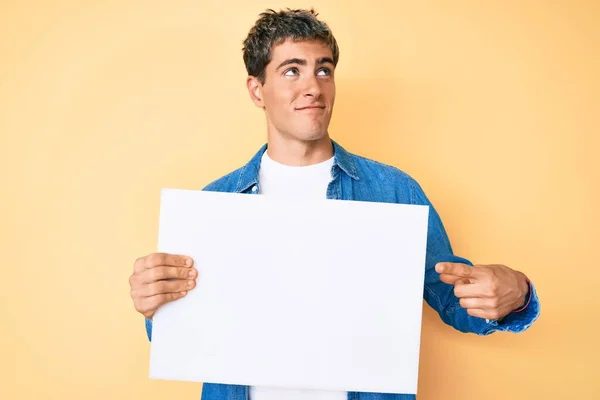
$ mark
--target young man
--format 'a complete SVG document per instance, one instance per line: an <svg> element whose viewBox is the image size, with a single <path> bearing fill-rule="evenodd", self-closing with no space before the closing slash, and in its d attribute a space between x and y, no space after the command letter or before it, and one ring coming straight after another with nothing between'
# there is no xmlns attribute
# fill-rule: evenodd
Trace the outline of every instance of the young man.
<svg viewBox="0 0 600 400"><path fill-rule="evenodd" d="M300 198L320 198L430 205L427 245L424 298L439 314L443 321L461 331L485 335L498 331L520 332L528 328L539 315L539 304L534 288L524 274L502 265L473 266L468 260L454 255L440 218L417 182L398 169L349 153L329 137L328 128L335 100L334 72L339 58L339 50L335 39L327 25L317 19L313 10L291 10L276 12L271 10L262 14L244 42L243 58L248 72L247 89L254 104L264 110L267 121L268 141L246 165L208 185L204 190ZM182 297L194 288L198 271L193 266L193 261L186 256L154 253L136 260L130 282L135 308L146 317L147 334L151 339L152 317L159 306ZM286 399L364 399L415 399L414 395L400 394L354 393L289 390L204 383L202 398L206 400L227 399L275 400Z"/></svg>

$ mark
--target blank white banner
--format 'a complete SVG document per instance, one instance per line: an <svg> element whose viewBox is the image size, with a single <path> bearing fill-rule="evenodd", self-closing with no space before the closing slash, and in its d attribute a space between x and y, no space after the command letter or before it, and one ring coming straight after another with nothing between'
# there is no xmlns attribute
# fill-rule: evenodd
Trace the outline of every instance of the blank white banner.
<svg viewBox="0 0 600 400"><path fill-rule="evenodd" d="M183 298L160 308L154 316L149 377L161 379L307 389L403 393L416 393L417 388L428 214L427 206L332 200L303 201L299 202L255 195L164 189L161 198L158 251L192 256L199 273L196 288Z"/></svg>

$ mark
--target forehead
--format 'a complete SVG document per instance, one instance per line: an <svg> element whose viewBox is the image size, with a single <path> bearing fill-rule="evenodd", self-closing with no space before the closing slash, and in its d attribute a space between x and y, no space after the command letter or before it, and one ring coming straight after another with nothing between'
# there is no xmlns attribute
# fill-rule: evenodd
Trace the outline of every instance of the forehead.
<svg viewBox="0 0 600 400"><path fill-rule="evenodd" d="M271 58L272 64L278 65L278 63L288 59L295 58L304 59L310 62L323 57L333 58L332 52L330 48L322 42L314 40L308 41L294 41L290 39L286 39L283 43L274 45L271 52Z"/></svg>

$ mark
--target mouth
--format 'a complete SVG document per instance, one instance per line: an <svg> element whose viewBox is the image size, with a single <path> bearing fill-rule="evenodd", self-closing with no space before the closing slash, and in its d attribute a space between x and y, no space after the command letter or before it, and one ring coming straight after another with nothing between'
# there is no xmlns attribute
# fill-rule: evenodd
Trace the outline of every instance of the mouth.
<svg viewBox="0 0 600 400"><path fill-rule="evenodd" d="M322 105L312 105L310 106L296 108L296 111L315 111L324 110L326 106Z"/></svg>

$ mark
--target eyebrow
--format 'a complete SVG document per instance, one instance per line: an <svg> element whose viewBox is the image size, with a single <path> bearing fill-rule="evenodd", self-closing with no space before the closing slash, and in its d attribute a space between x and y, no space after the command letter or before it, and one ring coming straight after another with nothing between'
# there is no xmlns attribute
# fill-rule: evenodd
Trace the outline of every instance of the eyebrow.
<svg viewBox="0 0 600 400"><path fill-rule="evenodd" d="M281 67L292 64L298 64L303 66L307 66L307 61L304 59L295 58L291 58L284 61L280 64L277 66L276 71L280 69ZM328 57L323 57L318 59L316 63L317 65L321 65L327 63L334 65L334 62L332 58Z"/></svg>

